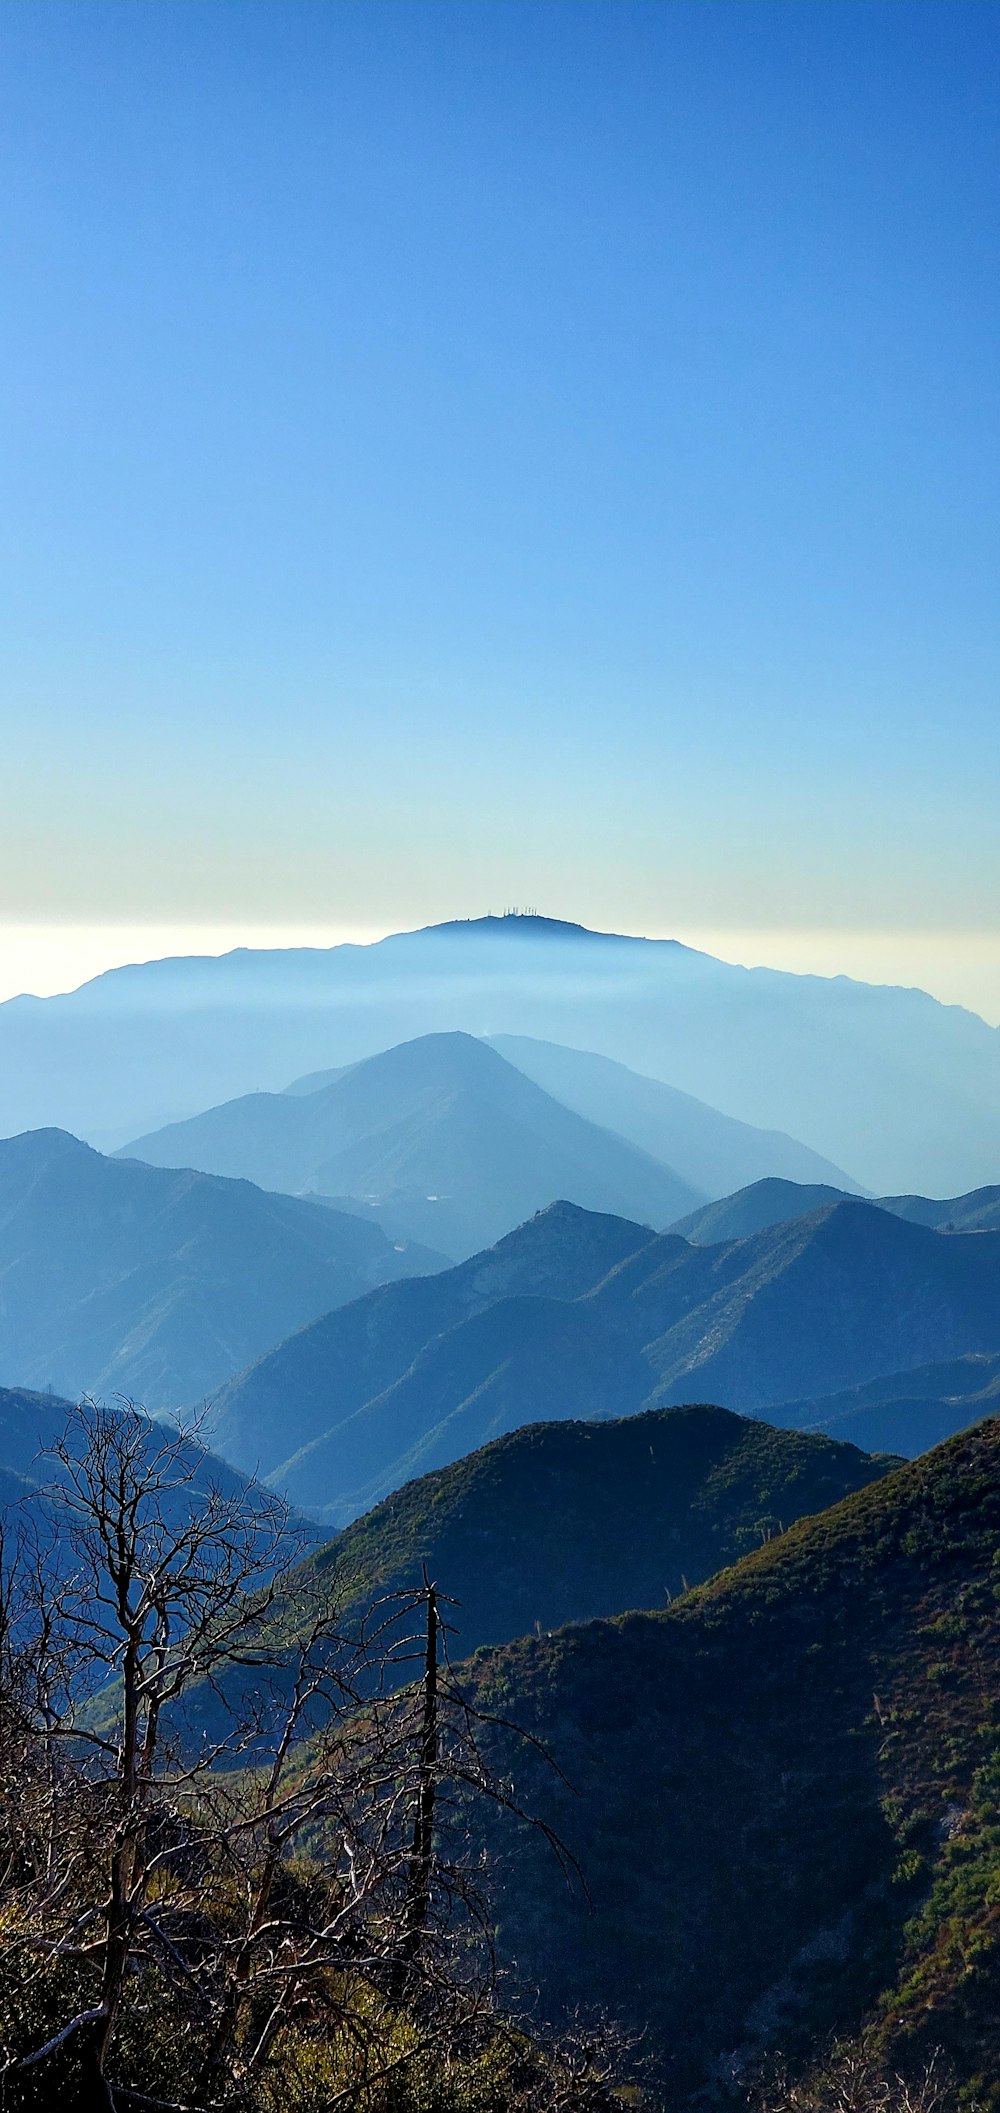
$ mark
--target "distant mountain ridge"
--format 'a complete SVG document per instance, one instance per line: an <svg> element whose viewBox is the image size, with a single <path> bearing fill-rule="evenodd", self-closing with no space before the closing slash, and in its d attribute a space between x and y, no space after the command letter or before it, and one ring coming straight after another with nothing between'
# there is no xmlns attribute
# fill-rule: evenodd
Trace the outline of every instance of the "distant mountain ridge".
<svg viewBox="0 0 1000 2113"><path fill-rule="evenodd" d="M341 1524L411 1477L431 1471L528 1422L629 1415L649 1407L699 1399L766 1416L773 1405L832 1394L920 1363L997 1349L1000 1344L1000 1233L944 1235L853 1199L741 1240L701 1247L559 1204L458 1270L410 1285L390 1287L300 1332L222 1390L214 1403L214 1443L240 1464L256 1463L303 1507Z"/></svg>
<svg viewBox="0 0 1000 2113"><path fill-rule="evenodd" d="M704 1195L651 1155L562 1105L489 1046L465 1033L428 1035L360 1061L311 1093L255 1094L131 1143L127 1154L157 1165L196 1166L206 1171L252 1179L268 1189L354 1198L372 1204L405 1233L460 1260L480 1250L557 1198L661 1227Z"/></svg>
<svg viewBox="0 0 1000 2113"><path fill-rule="evenodd" d="M944 1361L921 1365L871 1380L829 1396L808 1398L773 1405L768 1416L778 1426L805 1430L817 1430L872 1451L898 1452L913 1456L940 1444L972 1423L1000 1412L1000 1353L972 1352Z"/></svg>
<svg viewBox="0 0 1000 2113"><path fill-rule="evenodd" d="M209 1419L213 1442L226 1457L272 1475L290 1455L323 1434L329 1422L349 1416L404 1375L428 1344L503 1300L527 1294L539 1299L574 1301L652 1238L649 1228L561 1203L549 1208L483 1253L436 1276L385 1287L326 1316L279 1345L215 1394ZM326 1493L315 1486L310 1506L327 1502Z"/></svg>
<svg viewBox="0 0 1000 2113"><path fill-rule="evenodd" d="M62 1394L125 1394L151 1409L177 1409L212 1391L277 1339L376 1284L438 1265L440 1258L394 1247L376 1227L312 1203L266 1194L251 1184L106 1158L66 1133L46 1130L0 1141L0 1380L16 1385L52 1386Z"/></svg>
<svg viewBox="0 0 1000 2113"><path fill-rule="evenodd" d="M522 1036L491 1035L490 1044L544 1088L579 1113L604 1124L668 1164L711 1198L725 1195L767 1175L801 1183L834 1182L839 1193L856 1193L859 1185L806 1144L779 1131L758 1129L706 1105L704 1101L589 1051L568 1048Z"/></svg>
<svg viewBox="0 0 1000 2113"><path fill-rule="evenodd" d="M850 1200L849 1191L768 1177L706 1205L679 1220L668 1229L702 1245L740 1238L789 1221L836 1202ZM1000 1230L1000 1187L984 1187L959 1197L936 1199L913 1195L865 1198L896 1217L937 1230L956 1231Z"/></svg>
<svg viewBox="0 0 1000 2113"><path fill-rule="evenodd" d="M66 997L13 999L0 1007L0 1126L10 1131L54 1123L121 1144L184 1109L196 1110L262 1087L272 1091L318 1067L342 1066L424 1033L512 1034L595 1052L696 1097L742 1122L797 1137L876 1193L957 1193L1000 1178L1000 1032L961 1008L942 1006L922 992L732 966L672 942L593 934L543 919L478 920L394 936L373 946L253 953L149 964L110 972Z"/></svg>

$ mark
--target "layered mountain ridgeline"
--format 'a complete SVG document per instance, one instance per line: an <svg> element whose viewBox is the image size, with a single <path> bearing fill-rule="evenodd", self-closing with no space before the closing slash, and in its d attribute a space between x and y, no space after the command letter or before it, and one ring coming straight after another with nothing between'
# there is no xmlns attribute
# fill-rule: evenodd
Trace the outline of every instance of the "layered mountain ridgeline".
<svg viewBox="0 0 1000 2113"><path fill-rule="evenodd" d="M540 918L480 919L397 936L372 945L168 961L112 971L66 997L15 999L0 1007L0 1128L8 1131L57 1122L100 1143L120 1143L188 1113L323 1067L342 1066L415 1036L459 1029L475 1034L512 1034L596 1052L688 1093L746 1123L799 1138L872 1191L953 1194L1000 1176L1000 1034L975 1016L917 992L732 966L672 942L603 935Z"/></svg>
<svg viewBox="0 0 1000 2113"><path fill-rule="evenodd" d="M437 1264L438 1258L394 1247L376 1227L308 1202L266 1194L249 1183L107 1159L67 1133L45 1130L0 1142L0 1378L15 1384L50 1386L65 1394L127 1395L156 1410L191 1404L291 1330L382 1282Z"/></svg>
<svg viewBox="0 0 1000 2113"><path fill-rule="evenodd" d="M848 1191L768 1177L710 1203L678 1221L669 1229L700 1245L747 1237L754 1232L787 1222L837 1201L849 1200ZM880 1197L868 1199L893 1215L930 1228L947 1231L1000 1230L1000 1188L985 1187L956 1198L938 1199L919 1196Z"/></svg>
<svg viewBox="0 0 1000 2113"><path fill-rule="evenodd" d="M1000 1186L993 1185L975 1189L961 1196L940 1200L917 1195L908 1195L880 1198L883 1207L910 1221L948 1231L1000 1230Z"/></svg>
<svg viewBox="0 0 1000 2113"><path fill-rule="evenodd" d="M799 2076L832 2031L851 2036L866 2026L894 2071L942 2046L972 2100L989 2109L1000 2105L1000 2018L995 1997L1000 1958L1000 1627L996 1560L1000 1536L1000 1424L991 1420L771 1542L664 1613L626 1615L481 1652L467 1667L468 1688L480 1708L509 1718L542 1741L564 1773L556 1776L532 1748L497 1731L491 1754L514 1772L520 1799L554 1826L580 1860L588 1895L572 1891L543 1840L510 1818L492 1822L484 1836L498 1860L499 1952L518 1995L556 2022L582 2007L609 2010L639 2029L672 2108L744 2106L748 2075L784 2056Z"/></svg>
<svg viewBox="0 0 1000 2113"><path fill-rule="evenodd" d="M695 1398L765 1415L773 1404L816 1397L930 1360L996 1350L1000 1323L1000 1234L944 1235L902 1221L871 1205L849 1201L737 1242L701 1247L559 1206L459 1272L388 1290L303 1332L224 1389L216 1404L215 1441L229 1458L259 1467L301 1506L334 1524L344 1524L403 1481L456 1459L525 1422L619 1416ZM572 1283L560 1264L568 1253L579 1265Z"/></svg>
<svg viewBox="0 0 1000 2113"><path fill-rule="evenodd" d="M705 1195L652 1156L559 1103L483 1042L465 1033L429 1035L363 1061L310 1093L253 1094L131 1143L129 1155L163 1166L195 1166L210 1172L248 1178L270 1189L353 1198L372 1204L410 1238L425 1241L458 1260L484 1248L557 1197L662 1227Z"/></svg>
<svg viewBox="0 0 1000 2113"><path fill-rule="evenodd" d="M913 1457L1000 1408L1000 1355L969 1354L942 1362L928 1364L877 1379L830 1396L778 1404L769 1410L770 1419L780 1426L806 1430L814 1429L873 1451L892 1451Z"/></svg>
<svg viewBox="0 0 1000 2113"><path fill-rule="evenodd" d="M216 1394L209 1419L214 1443L229 1458L269 1476L338 1417L342 1421L401 1377L428 1343L503 1299L530 1293L540 1299L575 1301L652 1237L647 1227L557 1203L480 1255L434 1277L387 1286L301 1330ZM316 1483L312 1495L321 1506L328 1498Z"/></svg>
<svg viewBox="0 0 1000 2113"><path fill-rule="evenodd" d="M665 1235L594 1296L645 1336L659 1400L677 1399L677 1388L698 1391L742 1409L759 1411L804 1393L830 1392L901 1367L971 1350L995 1350L1000 1306L1000 1234L944 1235L900 1220L874 1206L850 1200L735 1243L695 1249Z"/></svg>
<svg viewBox="0 0 1000 2113"><path fill-rule="evenodd" d="M397 1491L310 1558L301 1575L310 1608L318 1585L348 1619L381 1595L419 1586L424 1570L454 1602L447 1609L452 1657L525 1633L636 1608L657 1608L793 1523L883 1476L895 1463L819 1437L778 1430L709 1405L664 1409L609 1423L567 1422L529 1426ZM284 1618L294 1620L294 1589Z"/></svg>
<svg viewBox="0 0 1000 2113"><path fill-rule="evenodd" d="M857 1193L858 1183L806 1145L778 1130L763 1130L724 1114L688 1093L636 1072L606 1056L522 1036L498 1034L488 1038L493 1048L553 1096L590 1120L603 1124L675 1169L685 1180L711 1197L721 1197L768 1176L800 1184L834 1184L838 1194Z"/></svg>
<svg viewBox="0 0 1000 2113"><path fill-rule="evenodd" d="M669 1230L698 1245L713 1245L745 1238L849 1199L849 1190L826 1183L808 1183L768 1176L716 1199L675 1222Z"/></svg>

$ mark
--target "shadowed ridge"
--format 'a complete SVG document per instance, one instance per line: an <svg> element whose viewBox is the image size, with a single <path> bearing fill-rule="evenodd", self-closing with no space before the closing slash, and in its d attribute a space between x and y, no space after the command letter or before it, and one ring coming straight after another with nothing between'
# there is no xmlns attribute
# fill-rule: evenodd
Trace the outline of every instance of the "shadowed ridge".
<svg viewBox="0 0 1000 2113"><path fill-rule="evenodd" d="M378 1227L311 1202L265 1193L250 1182L108 1158L64 1131L50 1129L0 1141L0 1380L53 1387L70 1396L126 1394L153 1410L176 1409L223 1383L260 1351L315 1316L422 1265L422 1258L390 1243Z"/></svg>
<svg viewBox="0 0 1000 2113"><path fill-rule="evenodd" d="M607 1275L616 1262L651 1241L650 1228L561 1201L553 1204L483 1252L437 1276L396 1284L328 1315L279 1345L215 1395L211 1424L213 1440L227 1456L271 1475L288 1459L399 1380L429 1342L487 1306L522 1293L548 1298L574 1300ZM334 1493L313 1485L310 1503L326 1503ZM374 1460L365 1481L379 1470Z"/></svg>
<svg viewBox="0 0 1000 2113"><path fill-rule="evenodd" d="M306 1561L291 1582L281 1617L281 1634L288 1635L319 1593L328 1604L342 1606L348 1628L380 1596L419 1585L425 1569L449 1595L450 1656L532 1630L643 1606L657 1607L808 1511L819 1510L888 1471L890 1461L869 1459L851 1446L777 1430L707 1404L655 1411L621 1421L531 1424L397 1490Z"/></svg>
<svg viewBox="0 0 1000 2113"><path fill-rule="evenodd" d="M890 2073L941 2045L968 2086L1000 2076L1000 2021L994 1996L1000 1956L996 1697L1000 1681L995 1558L1000 1532L1000 1421L991 1420L791 1529L660 1614L624 1615L483 1652L465 1669L475 1700L541 1738L567 1771L562 1785L528 1754L519 1765L519 1794L559 1829L582 1863L590 1899L573 1898L527 1831L499 1821L488 1833L500 1861L500 1957L521 1990L538 1987L547 2018L593 2002L632 2019L661 2063L672 2105L727 2109L755 2060L778 2047L798 2067L832 2034L871 2030ZM515 1766L515 1749L497 1734L492 1757Z"/></svg>
<svg viewBox="0 0 1000 2113"><path fill-rule="evenodd" d="M215 1442L232 1458L272 1476L302 1504L339 1523L412 1474L442 1463L521 1423L560 1416L598 1418L702 1398L765 1416L773 1405L834 1393L922 1363L996 1350L1000 1291L1000 1233L941 1235L860 1201L849 1200L737 1241L704 1247L564 1206L534 1219L497 1247L454 1270L362 1301L272 1351L219 1395ZM529 1358L522 1309L510 1303L526 1295L534 1301ZM467 1325L487 1305L497 1309L488 1324ZM903 1430L894 1449L908 1449Z"/></svg>
<svg viewBox="0 0 1000 2113"><path fill-rule="evenodd" d="M711 1244L743 1238L848 1199L849 1192L823 1183L801 1183L774 1177L766 1177L706 1205L674 1223L669 1229L698 1244Z"/></svg>

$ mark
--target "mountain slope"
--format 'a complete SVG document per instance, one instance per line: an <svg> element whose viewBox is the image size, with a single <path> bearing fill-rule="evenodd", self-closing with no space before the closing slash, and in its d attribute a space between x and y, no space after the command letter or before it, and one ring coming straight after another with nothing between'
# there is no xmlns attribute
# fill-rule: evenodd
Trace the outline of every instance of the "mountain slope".
<svg viewBox="0 0 1000 2113"><path fill-rule="evenodd" d="M402 1488L308 1557L292 1576L266 1639L280 1649L323 1608L336 1611L341 1633L355 1633L374 1603L420 1586L425 1570L447 1596L448 1654L453 1661L471 1650L530 1632L639 1607L659 1607L805 1514L820 1510L887 1473L893 1464L821 1438L781 1431L710 1406L688 1406L604 1424L559 1423L528 1426ZM188 1713L189 1729L205 1733L212 1723L213 1697L202 1688ZM230 1698L254 1688L253 1674L244 1670L226 1680ZM401 1663L396 1681L409 1678L410 1658Z"/></svg>
<svg viewBox="0 0 1000 2113"><path fill-rule="evenodd" d="M772 1405L826 1395L923 1362L996 1350L1000 1333L1000 1236L990 1233L944 1235L897 1219L874 1206L851 1200L742 1240L704 1247L560 1206L458 1271L381 1292L278 1346L219 1396L213 1442L243 1466L255 1463L301 1506L341 1524L414 1475L442 1465L527 1422L617 1416L696 1398L766 1415ZM573 1274L551 1265L567 1237L583 1246L587 1265Z"/></svg>
<svg viewBox="0 0 1000 2113"><path fill-rule="evenodd" d="M677 1221L668 1229L702 1245L746 1237L751 1233L793 1220L828 1204L849 1199L845 1190L768 1178L713 1201ZM950 1231L1000 1230L1000 1189L988 1187L951 1199L934 1199L920 1196L878 1197L867 1199L893 1215L928 1228Z"/></svg>
<svg viewBox="0 0 1000 2113"><path fill-rule="evenodd" d="M400 1380L429 1343L497 1302L529 1293L541 1299L574 1301L652 1237L648 1228L560 1203L544 1211L485 1252L440 1275L387 1286L328 1315L281 1344L215 1394L211 1418L212 1443L238 1464L270 1476L292 1455ZM314 1483L306 1508L325 1505L336 1493ZM381 1456L365 1476L378 1472Z"/></svg>
<svg viewBox="0 0 1000 2113"><path fill-rule="evenodd" d="M590 1051L569 1048L521 1036L498 1034L489 1038L494 1048L552 1095L590 1120L602 1123L671 1166L687 1181L714 1198L768 1176L799 1183L834 1183L840 1193L856 1193L857 1185L844 1172L798 1141L775 1130L762 1130L718 1111L693 1096Z"/></svg>
<svg viewBox="0 0 1000 2113"><path fill-rule="evenodd" d="M495 1732L494 1757L513 1769L520 1799L554 1825L580 1860L590 1898L572 1892L543 1841L509 1819L481 1820L499 1860L499 1953L518 1990L548 2019L594 2005L631 2019L658 2061L671 2107L746 2105L746 2074L758 2059L786 2054L798 2070L829 2033L870 2025L895 2069L941 2045L985 2107L1000 2104L1000 2021L994 1996L1000 1959L1000 1845L996 1825L1000 1635L995 1586L1000 1517L1000 1425L994 1420L797 1526L664 1612L595 1622L480 1653L465 1671L475 1701L540 1737L565 1774L557 1778L533 1750Z"/></svg>
<svg viewBox="0 0 1000 2113"><path fill-rule="evenodd" d="M0 1377L14 1383L51 1385L64 1393L125 1394L155 1409L181 1406L209 1392L270 1344L319 1314L419 1265L419 1257L395 1250L376 1227L306 1202L266 1194L249 1184L108 1159L63 1132L48 1130L0 1142Z"/></svg>
<svg viewBox="0 0 1000 2113"><path fill-rule="evenodd" d="M849 1199L848 1191L823 1184L805 1184L794 1181L768 1177L721 1197L675 1222L668 1230L700 1245L709 1245L747 1238L751 1235Z"/></svg>
<svg viewBox="0 0 1000 2113"><path fill-rule="evenodd" d="M863 1447L866 1451L886 1450L915 1456L998 1410L1000 1403L1000 1355L969 1354L887 1375L825 1397L803 1399L771 1406L769 1419L781 1427L818 1430Z"/></svg>
<svg viewBox="0 0 1000 2113"><path fill-rule="evenodd" d="M414 1036L458 1029L477 1034L515 1034L595 1052L686 1092L748 1124L797 1136L875 1193L952 1194L1000 1177L1000 1033L961 1008L941 1006L924 993L733 966L675 943L597 934L538 918L480 919L397 936L371 946L253 953L155 963L110 972L65 997L14 999L0 1007L0 1129L53 1123L120 1143L178 1116L265 1086L272 1090L309 1071L345 1065Z"/></svg>
<svg viewBox="0 0 1000 2113"><path fill-rule="evenodd" d="M614 1313L645 1332L645 1354L656 1376L653 1399L689 1398L693 1390L745 1410L758 1411L807 1393L827 1393L911 1364L996 1347L1000 1321L1000 1234L943 1235L902 1221L872 1205L848 1201L728 1245L677 1252L672 1235L654 1246L597 1294ZM690 1307L681 1313L678 1305L690 1295Z"/></svg>
<svg viewBox="0 0 1000 2113"><path fill-rule="evenodd" d="M409 1233L461 1259L491 1243L557 1198L662 1226L678 1215L676 1199L702 1195L646 1153L564 1107L485 1044L464 1033L426 1036L370 1058L311 1094L254 1094L132 1143L129 1154L159 1165L195 1165L212 1172L244 1176L272 1189L356 1197L383 1209Z"/></svg>
<svg viewBox="0 0 1000 2113"><path fill-rule="evenodd" d="M333 1601L362 1608L379 1595L419 1584L423 1565L457 1603L449 1612L451 1657L531 1631L635 1608L654 1607L723 1567L806 1513L818 1511L885 1474L892 1464L822 1438L782 1431L711 1406L686 1406L604 1423L532 1424L401 1488L311 1557L303 1576L322 1580Z"/></svg>
<svg viewBox="0 0 1000 2113"><path fill-rule="evenodd" d="M345 1419L276 1467L271 1478L295 1502L305 1504L333 1526L355 1517L412 1477L455 1461L501 1435L533 1421L632 1414L649 1393L649 1372L636 1350L623 1346L590 1303L526 1295L500 1300L429 1340L400 1377Z"/></svg>
<svg viewBox="0 0 1000 2113"><path fill-rule="evenodd" d="M0 1510L17 1503L18 1513L5 1521L14 1540L21 1519L42 1526L47 1508L40 1495L65 1481L65 1471L50 1452L68 1431L73 1434L71 1403L54 1395L0 1387ZM246 1494L246 1479L192 1437L180 1437L175 1430L145 1418L150 1458L166 1443L175 1448L173 1486L162 1489L158 1500L164 1517L177 1522L200 1512L209 1489L234 1500ZM293 1511L285 1547L290 1555L315 1539L315 1527Z"/></svg>
<svg viewBox="0 0 1000 2113"><path fill-rule="evenodd" d="M934 1199L916 1195L885 1197L878 1199L883 1207L899 1217L939 1229L961 1231L1000 1230L1000 1186L980 1187L964 1195L945 1199Z"/></svg>

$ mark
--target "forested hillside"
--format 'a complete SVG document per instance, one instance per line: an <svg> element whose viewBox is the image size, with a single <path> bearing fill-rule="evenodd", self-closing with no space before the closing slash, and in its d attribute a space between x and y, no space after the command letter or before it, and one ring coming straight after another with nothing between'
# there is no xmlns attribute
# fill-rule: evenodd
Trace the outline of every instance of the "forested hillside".
<svg viewBox="0 0 1000 2113"><path fill-rule="evenodd" d="M748 2076L782 2054L799 2072L822 2055L829 2033L873 2033L887 2067L908 2066L942 2046L978 2104L1000 2105L1000 1831L997 1826L1000 1645L996 1558L1000 1538L1000 1422L990 1421L796 1527L665 1611L570 1628L478 1654L466 1675L476 1700L527 1728L558 1756L565 1781L519 1752L531 1775L531 1797L579 1856L588 1894L572 1891L530 1830L498 1824L490 1836L501 1858L500 1953L525 1995L538 1988L545 2016L565 2015L581 2003L612 2007L646 2033L671 2107L743 2105Z"/></svg>
<svg viewBox="0 0 1000 2113"><path fill-rule="evenodd" d="M766 1416L777 1405L834 1394L917 1364L995 1351L1000 1323L1000 1234L948 1234L903 1221L876 1206L851 1199L740 1240L702 1246L559 1204L457 1271L383 1290L297 1334L219 1392L213 1411L213 1441L230 1457L269 1476L302 1507L341 1525L408 1479L459 1458L525 1422L623 1416L653 1405L699 1399ZM893 1451L912 1450L901 1417Z"/></svg>

